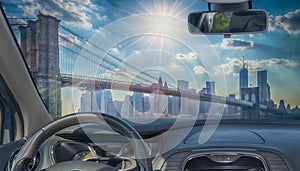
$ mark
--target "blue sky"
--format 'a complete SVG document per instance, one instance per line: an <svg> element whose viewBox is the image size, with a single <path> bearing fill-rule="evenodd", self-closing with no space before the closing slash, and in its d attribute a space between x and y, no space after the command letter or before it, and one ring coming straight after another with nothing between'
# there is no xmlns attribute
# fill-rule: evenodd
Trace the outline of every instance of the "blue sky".
<svg viewBox="0 0 300 171"><path fill-rule="evenodd" d="M235 35L228 39L223 39L223 36L211 36L187 35L185 26L181 28L172 28L165 26L166 22L159 17L149 20L149 14L167 15L173 21L186 21L187 17L190 12L207 10L207 4L200 0L160 0L142 1L124 0L120 1L106 0L97 1L89 0L68 1L62 0L22 0L3 0L3 5L8 16L15 17L36 17L39 11L45 14L52 15L62 20L61 24L97 44L102 46L116 56L143 69L147 68L148 72L157 76L161 75L168 81L175 84L177 79L185 79L190 81L190 87L198 90L204 86L206 80L211 79L210 74L216 75L221 74L225 77L225 87L215 79L218 94L227 95L238 90L238 71L242 65L240 59L244 56L249 65L250 74L249 81L252 85L256 86L256 70L268 70L268 81L271 87L272 97L276 103L283 99L292 106L300 105L300 50L299 46L300 36L300 2L296 0L283 1L279 0L257 0L253 2L253 8L268 10L270 18L270 29L265 33L245 35ZM163 48L161 42L163 38L153 35L144 35L132 36L126 39L118 39L118 37L124 37L126 33L134 33L134 28L142 30L146 33L150 33L147 29L152 28L151 33L155 30L162 34L166 33L169 37L164 39ZM206 51L202 43L208 44L209 49L213 49L215 55L219 60L215 65L211 65L214 61L206 62L207 58L211 55L210 50ZM97 73L105 77L112 77L112 72L97 68ZM183 33L174 35L172 40L168 30L158 30L167 28ZM138 21L147 21L150 23L134 23L132 15L139 15ZM193 40L189 42L179 42L185 34ZM147 59L147 64L155 66L152 68L144 64L143 58ZM123 28L111 28L119 24ZM192 46L203 50L198 51L191 48ZM119 40L118 44L113 44L114 39ZM107 36L114 33L113 38ZM112 47L105 47L112 44Z"/></svg>

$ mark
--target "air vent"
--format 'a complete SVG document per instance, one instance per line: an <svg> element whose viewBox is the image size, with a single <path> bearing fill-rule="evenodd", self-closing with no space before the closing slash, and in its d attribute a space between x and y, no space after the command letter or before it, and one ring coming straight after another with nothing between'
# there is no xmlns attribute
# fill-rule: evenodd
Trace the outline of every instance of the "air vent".
<svg viewBox="0 0 300 171"><path fill-rule="evenodd" d="M167 159L164 164L161 170L164 171L178 171L178 170L182 165L182 163L188 154L188 152L182 152L174 154Z"/></svg>
<svg viewBox="0 0 300 171"><path fill-rule="evenodd" d="M31 171L35 170L39 164L40 160L40 151L37 151L34 157L27 163L26 170ZM20 150L20 148L19 148L15 150L10 157L9 162L8 160L7 170L10 171L12 167L13 161L19 152Z"/></svg>
<svg viewBox="0 0 300 171"><path fill-rule="evenodd" d="M271 171L289 171L288 166L286 164L277 154L270 152L263 151L262 153L261 151L261 154L265 159Z"/></svg>
<svg viewBox="0 0 300 171"><path fill-rule="evenodd" d="M194 155L189 157L185 162L183 170L186 171L266 171L266 169L265 165L263 161L259 156L255 154L227 153L208 153L206 154Z"/></svg>

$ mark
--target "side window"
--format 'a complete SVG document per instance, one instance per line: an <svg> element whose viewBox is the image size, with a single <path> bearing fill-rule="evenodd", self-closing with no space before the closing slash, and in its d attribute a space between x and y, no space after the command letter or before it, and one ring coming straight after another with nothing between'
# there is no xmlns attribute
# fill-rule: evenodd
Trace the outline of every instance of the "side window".
<svg viewBox="0 0 300 171"><path fill-rule="evenodd" d="M21 114L20 116L20 111L18 106L10 90L4 81L4 80L0 74L0 145L8 143L14 141L23 137L23 120Z"/></svg>
<svg viewBox="0 0 300 171"><path fill-rule="evenodd" d="M13 131L14 126L12 122L13 119L10 117L12 116L9 108L7 104L1 94L0 97L0 111L1 129L0 144L5 144L14 140L14 129Z"/></svg>

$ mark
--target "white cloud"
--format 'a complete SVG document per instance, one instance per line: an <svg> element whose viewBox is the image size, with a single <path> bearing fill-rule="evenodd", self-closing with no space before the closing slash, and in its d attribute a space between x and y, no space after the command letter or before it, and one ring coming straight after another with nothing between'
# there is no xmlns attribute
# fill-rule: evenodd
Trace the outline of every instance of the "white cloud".
<svg viewBox="0 0 300 171"><path fill-rule="evenodd" d="M298 63L292 60L288 59L272 58L271 59L263 60L251 60L249 61L249 65L252 71L253 70L260 70L264 68L279 67L283 66L290 67L294 67L298 65Z"/></svg>
<svg viewBox="0 0 300 171"><path fill-rule="evenodd" d="M98 20L103 21L107 21L108 20L108 16L106 15L102 15L98 13L96 13L94 14L97 19Z"/></svg>
<svg viewBox="0 0 300 171"><path fill-rule="evenodd" d="M242 61L240 59L236 58L226 58L227 62L228 63L222 64L221 63L218 67L214 68L215 72L219 73L223 73L223 71L226 75L231 74L237 75L238 74L240 69L241 69L242 63Z"/></svg>
<svg viewBox="0 0 300 171"><path fill-rule="evenodd" d="M187 55L188 59L196 59L197 57L197 53L195 52L191 52Z"/></svg>
<svg viewBox="0 0 300 171"><path fill-rule="evenodd" d="M62 20L66 24L78 27L85 28L92 28L92 22L91 24L92 19L96 17L98 20L103 21L107 20L107 16L103 15L103 16L98 13L100 12L95 12L100 8L96 6L92 1L88 0L71 1L57 0L42 0L44 1L36 0L24 0L23 4L18 6L20 9L24 11L25 15L28 15L33 16L37 15L39 11L44 14L54 16Z"/></svg>
<svg viewBox="0 0 300 171"><path fill-rule="evenodd" d="M137 74L132 71L124 69L120 69L118 68L114 70L107 70L100 74L101 77L104 78L120 80L128 81L128 79L130 80L135 78Z"/></svg>
<svg viewBox="0 0 300 171"><path fill-rule="evenodd" d="M130 54L134 54L134 55L142 53L138 50L134 50L130 52L132 53Z"/></svg>
<svg viewBox="0 0 300 171"><path fill-rule="evenodd" d="M195 66L193 69L193 71L197 74L203 74L207 72L203 66Z"/></svg>
<svg viewBox="0 0 300 171"><path fill-rule="evenodd" d="M249 70L250 73L255 72L259 70L275 68L284 67L294 67L299 65L298 63L290 59L276 58L270 58L272 59L256 60L247 60L246 63L248 64ZM223 73L227 75L232 74L236 76L238 75L240 70L242 67L242 60L238 58L226 58L227 62L218 66L218 67L214 69L216 73Z"/></svg>
<svg viewBox="0 0 300 171"><path fill-rule="evenodd" d="M191 52L187 54L179 54L181 53L177 54L176 53L176 58L181 60L182 59L196 59L197 57L197 53L195 52Z"/></svg>
<svg viewBox="0 0 300 171"><path fill-rule="evenodd" d="M227 49L244 50L250 48L254 46L254 42L250 41L243 40L239 39L223 39L221 45L221 46L223 49Z"/></svg>
<svg viewBox="0 0 300 171"><path fill-rule="evenodd" d="M118 58L122 58L126 56L126 50L123 49L122 45L118 45L112 48L110 48L108 53L111 55L113 55L117 57Z"/></svg>
<svg viewBox="0 0 300 171"><path fill-rule="evenodd" d="M179 59L186 59L188 57L184 54L176 54L176 58Z"/></svg>
<svg viewBox="0 0 300 171"><path fill-rule="evenodd" d="M25 6L18 5L19 8L23 9L24 13L28 15L28 14L32 16L33 16L38 13L35 12L43 10L42 9L42 8L40 4L31 4L29 5L23 5Z"/></svg>
<svg viewBox="0 0 300 171"><path fill-rule="evenodd" d="M105 72L101 73L101 77L108 78L112 78L112 77L114 73L114 72L110 70L106 70Z"/></svg>
<svg viewBox="0 0 300 171"><path fill-rule="evenodd" d="M67 35L59 33L59 36L64 38L61 38L59 44L62 45L67 45L80 44L80 42L77 36L73 35L74 34L69 34ZM65 40L66 39L68 40Z"/></svg>
<svg viewBox="0 0 300 171"><path fill-rule="evenodd" d="M277 17L270 16L270 23L269 30L271 31L280 30L284 30L288 33L293 35L298 34L300 34L300 9L297 9L297 10L290 12L282 16L275 16Z"/></svg>
<svg viewBox="0 0 300 171"><path fill-rule="evenodd" d="M89 0L77 0L78 3L86 6L90 6L90 7L94 8L97 6L94 4Z"/></svg>
<svg viewBox="0 0 300 171"><path fill-rule="evenodd" d="M118 51L120 50L116 47L112 48L111 47L110 51L116 53L120 52Z"/></svg>

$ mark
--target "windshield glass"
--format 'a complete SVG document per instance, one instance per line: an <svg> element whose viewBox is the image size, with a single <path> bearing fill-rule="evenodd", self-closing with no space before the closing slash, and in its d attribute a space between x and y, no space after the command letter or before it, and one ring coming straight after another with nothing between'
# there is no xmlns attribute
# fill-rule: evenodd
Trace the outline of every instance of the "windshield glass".
<svg viewBox="0 0 300 171"><path fill-rule="evenodd" d="M2 0L2 4L37 88L51 116L55 118L72 113L83 112L101 112L125 118L190 118L203 119L212 118L235 119L287 119L296 120L300 115L300 111L298 107L300 103L300 79L299 75L300 69L299 43L300 39L300 3L296 1L284 1L278 0L256 1L252 3L253 8L267 10L269 18L269 27L265 33L232 35L229 39L222 35L194 35L188 32L187 18L190 13L198 11L207 11L207 3L203 1L187 0L153 0L149 1L129 0L117 1L105 0L101 1L85 0L76 1L50 0L25 0L21 1Z"/></svg>

